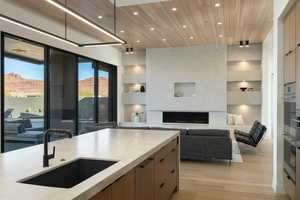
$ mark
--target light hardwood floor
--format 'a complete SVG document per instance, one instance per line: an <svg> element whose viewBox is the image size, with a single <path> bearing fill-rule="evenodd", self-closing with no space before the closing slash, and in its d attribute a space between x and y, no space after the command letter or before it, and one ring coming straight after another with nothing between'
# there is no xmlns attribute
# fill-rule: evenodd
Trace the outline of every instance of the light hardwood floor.
<svg viewBox="0 0 300 200"><path fill-rule="evenodd" d="M245 145L239 145L244 163L233 163L230 165L226 163L220 162L209 163L205 162L181 162L180 177L180 189L178 193L174 195L173 200L288 200L287 196L283 195L277 196L272 193L271 182L272 184L272 143L270 140L266 140L255 149L250 149Z"/></svg>

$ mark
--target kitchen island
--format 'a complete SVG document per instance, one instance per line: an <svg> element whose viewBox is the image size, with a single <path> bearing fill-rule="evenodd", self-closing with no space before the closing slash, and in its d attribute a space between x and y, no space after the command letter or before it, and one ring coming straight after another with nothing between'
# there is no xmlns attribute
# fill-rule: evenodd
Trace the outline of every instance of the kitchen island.
<svg viewBox="0 0 300 200"><path fill-rule="evenodd" d="M179 151L178 147L179 139L179 131L137 130L115 129L106 129L99 131L93 132L68 139L61 140L49 143L49 149L56 145L56 155L54 159L50 160L50 165L47 169L42 167L43 161L43 145L39 145L6 153L0 155L0 199L5 200L107 200L166 200L170 198L173 192L178 190ZM71 188L66 188L50 187L21 183L21 181L34 177L64 165L80 158L115 161L116 163L82 182Z"/></svg>

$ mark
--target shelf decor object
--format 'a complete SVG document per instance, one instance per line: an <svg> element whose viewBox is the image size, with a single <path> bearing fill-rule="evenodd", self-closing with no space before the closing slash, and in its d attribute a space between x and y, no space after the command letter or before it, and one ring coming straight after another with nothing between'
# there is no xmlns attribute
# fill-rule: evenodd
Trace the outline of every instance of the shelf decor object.
<svg viewBox="0 0 300 200"><path fill-rule="evenodd" d="M249 88L245 87L242 87L239 89L243 92L244 92Z"/></svg>
<svg viewBox="0 0 300 200"><path fill-rule="evenodd" d="M142 92L142 93L146 92L145 89L146 88L142 85L140 88L140 92Z"/></svg>

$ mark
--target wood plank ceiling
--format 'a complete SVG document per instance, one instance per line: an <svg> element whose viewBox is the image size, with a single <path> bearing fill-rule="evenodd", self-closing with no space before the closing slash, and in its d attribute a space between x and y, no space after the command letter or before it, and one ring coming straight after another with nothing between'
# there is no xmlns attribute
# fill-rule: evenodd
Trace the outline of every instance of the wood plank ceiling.
<svg viewBox="0 0 300 200"><path fill-rule="evenodd" d="M272 0L173 0L173 1L126 6L117 8L117 30L119 35L129 42L129 46L133 45L134 49L154 48L184 46L204 45L213 44L237 44L241 40L250 40L251 43L259 43L263 41L272 27L272 23L273 9ZM215 3L220 3L220 7L215 7ZM134 15L133 12L138 12L138 15ZM178 9L175 11L171 10L174 8Z"/></svg>
<svg viewBox="0 0 300 200"><path fill-rule="evenodd" d="M155 48L185 46L205 45L212 44L238 44L240 40L250 40L251 43L261 43L272 28L272 23L273 9L272 0L174 0L151 3L117 7L116 12L116 30L114 30L114 17L112 0L91 0L87 1L77 0L57 0L62 3L67 1L69 6L89 19L111 31L116 31L116 34L128 41L127 47L132 47L136 49ZM35 12L39 12L63 24L64 22L64 14L44 1L36 5L36 0L12 0L17 4L28 7ZM89 36L101 41L108 41L107 37L100 34L92 28L77 21L75 19L68 17L69 26ZM217 2L221 5L218 7L214 6ZM126 46L118 48L124 50ZM133 15L136 11L139 15ZM176 11L172 10L176 7Z"/></svg>

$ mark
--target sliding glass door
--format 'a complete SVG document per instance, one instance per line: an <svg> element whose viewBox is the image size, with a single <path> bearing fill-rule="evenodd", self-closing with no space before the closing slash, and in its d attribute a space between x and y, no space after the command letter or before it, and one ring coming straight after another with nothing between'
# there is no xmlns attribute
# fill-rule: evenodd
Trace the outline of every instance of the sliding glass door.
<svg viewBox="0 0 300 200"><path fill-rule="evenodd" d="M95 74L96 76L95 62L92 60L80 57L78 60L78 110L79 134L85 133L88 132L91 126L95 125L96 116L95 115L95 109L96 101L95 99L96 81Z"/></svg>
<svg viewBox="0 0 300 200"><path fill-rule="evenodd" d="M44 47L31 42L29 42L12 37L4 37L4 51L2 80L2 92L4 92L3 103L3 117L2 121L3 125L3 146L5 152L22 148L41 143L43 138L44 124L44 98L45 94L44 85L44 76L45 72L44 57Z"/></svg>
<svg viewBox="0 0 300 200"><path fill-rule="evenodd" d="M102 67L99 67L98 72L98 84L99 82L98 91L98 103L99 101L98 110L98 118L99 122L108 122L110 121L109 114L110 110L109 109L109 104L110 86L109 82L110 76L109 70L106 69Z"/></svg>
<svg viewBox="0 0 300 200"><path fill-rule="evenodd" d="M66 129L72 130L75 135L77 128L76 118L77 92L77 81L76 74L77 59L76 55L63 51L55 49L50 48L49 53L49 80L48 84L49 88L49 123L49 128L53 128ZM54 139L59 139L66 136L55 135Z"/></svg>
<svg viewBox="0 0 300 200"><path fill-rule="evenodd" d="M87 58L55 48L5 33L1 33L1 112L2 116L1 121L1 152L6 152L42 143L44 131L50 128L69 129L76 135L92 131L98 123L112 122L117 120L117 67L109 64ZM55 133L51 139L59 139L66 137Z"/></svg>

